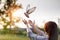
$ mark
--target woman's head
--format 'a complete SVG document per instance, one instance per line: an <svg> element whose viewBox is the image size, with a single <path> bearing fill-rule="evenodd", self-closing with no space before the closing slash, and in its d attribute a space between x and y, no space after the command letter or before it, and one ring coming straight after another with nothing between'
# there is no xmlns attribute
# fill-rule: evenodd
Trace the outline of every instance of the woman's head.
<svg viewBox="0 0 60 40"><path fill-rule="evenodd" d="M55 22L51 21L50 21L46 23L45 22L44 29L47 34L48 34L49 38L49 40L57 40L58 38L58 36L57 25Z"/></svg>

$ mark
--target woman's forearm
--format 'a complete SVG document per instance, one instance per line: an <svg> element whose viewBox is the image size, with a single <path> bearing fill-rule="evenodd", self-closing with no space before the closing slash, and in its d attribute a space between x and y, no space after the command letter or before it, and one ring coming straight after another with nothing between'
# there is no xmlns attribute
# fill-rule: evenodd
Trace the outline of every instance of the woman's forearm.
<svg viewBox="0 0 60 40"><path fill-rule="evenodd" d="M26 24L27 28L29 28L28 23L27 26Z"/></svg>
<svg viewBox="0 0 60 40"><path fill-rule="evenodd" d="M35 26L37 25L33 25L32 27L33 31L37 33L39 36L40 34L40 30Z"/></svg>
<svg viewBox="0 0 60 40"><path fill-rule="evenodd" d="M33 23L30 19L29 22L29 23L35 33L36 32L38 34L40 34L40 30L37 28L36 29L35 20Z"/></svg>

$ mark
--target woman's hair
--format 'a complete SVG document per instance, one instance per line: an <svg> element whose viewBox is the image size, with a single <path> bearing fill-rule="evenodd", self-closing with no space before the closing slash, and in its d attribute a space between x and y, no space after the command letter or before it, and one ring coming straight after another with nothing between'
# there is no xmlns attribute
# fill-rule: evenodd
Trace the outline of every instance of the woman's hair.
<svg viewBox="0 0 60 40"><path fill-rule="evenodd" d="M48 40L58 40L58 29L56 28L58 28L56 23L52 21L50 21L46 23L45 22L44 29L48 35Z"/></svg>

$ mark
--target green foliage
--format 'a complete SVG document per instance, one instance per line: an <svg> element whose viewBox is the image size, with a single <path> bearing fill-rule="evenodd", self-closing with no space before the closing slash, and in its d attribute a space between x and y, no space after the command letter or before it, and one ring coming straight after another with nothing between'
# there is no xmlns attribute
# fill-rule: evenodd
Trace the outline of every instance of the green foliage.
<svg viewBox="0 0 60 40"><path fill-rule="evenodd" d="M58 34L60 34L60 28L58 28Z"/></svg>
<svg viewBox="0 0 60 40"><path fill-rule="evenodd" d="M0 4L1 4L1 0L0 0Z"/></svg>
<svg viewBox="0 0 60 40"><path fill-rule="evenodd" d="M26 36L26 34L27 34L25 29L18 28L14 28L10 30L10 27L9 29L1 30L0 29L0 34L13 34L18 35L22 35Z"/></svg>
<svg viewBox="0 0 60 40"><path fill-rule="evenodd" d="M4 6L2 8L4 9L0 9L0 15L8 14L5 12L12 6L16 3L16 0L6 0L6 2ZM0 2L1 4L1 0L0 0Z"/></svg>
<svg viewBox="0 0 60 40"><path fill-rule="evenodd" d="M19 28L15 28L11 30L12 32L10 33L18 35L22 35L26 36L26 30L24 29Z"/></svg>
<svg viewBox="0 0 60 40"><path fill-rule="evenodd" d="M7 0L5 6L4 4L4 9L7 10L12 6L15 5L16 1L17 0Z"/></svg>
<svg viewBox="0 0 60 40"><path fill-rule="evenodd" d="M5 22L3 23L7 25L3 25L3 29L6 30L8 25L10 25L10 22L8 21L3 17L1 16L3 15L7 15L4 17L8 17L8 14L6 12L11 6L15 5L16 1L17 0L6 0L5 4L2 8L1 10L0 8L0 17L1 17L3 22ZM0 4L1 2L1 0L0 0Z"/></svg>
<svg viewBox="0 0 60 40"><path fill-rule="evenodd" d="M3 25L3 29L6 30L7 30L7 26L10 25L10 22L6 22L6 25Z"/></svg>
<svg viewBox="0 0 60 40"><path fill-rule="evenodd" d="M10 25L10 21L8 21L3 17L1 17L3 22L4 22L3 29L6 30L7 30L7 26Z"/></svg>
<svg viewBox="0 0 60 40"><path fill-rule="evenodd" d="M3 10L4 11L0 10L0 15L2 15L6 12Z"/></svg>

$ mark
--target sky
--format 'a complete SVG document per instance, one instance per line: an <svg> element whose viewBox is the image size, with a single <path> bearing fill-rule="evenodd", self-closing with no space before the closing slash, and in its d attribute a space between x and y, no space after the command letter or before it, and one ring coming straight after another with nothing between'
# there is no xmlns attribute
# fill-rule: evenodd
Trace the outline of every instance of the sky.
<svg viewBox="0 0 60 40"><path fill-rule="evenodd" d="M34 21L35 19L36 23L38 25L40 26L43 25L44 23L48 21L55 21L58 24L58 20L57 19L60 18L60 0L17 0L17 4L22 4L23 9L20 9L16 11L14 14L16 14L16 16L18 16L23 19L29 20L29 19L31 20ZM25 11L26 11L26 8L28 4L30 4L30 8L31 8L35 6L36 7L36 10L32 14L29 15L30 16L30 18L26 18L26 16L24 14ZM17 25L19 25L18 23ZM1 7L0 8L1 8ZM17 13L17 14L16 13ZM22 26L22 25L21 25Z"/></svg>
<svg viewBox="0 0 60 40"><path fill-rule="evenodd" d="M58 25L58 20L56 19L60 18L60 0L18 0L18 3L21 3L24 9L26 10L26 7L29 3L31 8L32 7L36 6L36 10L31 14L29 15L31 20L35 20L39 25L41 25L46 21L55 21Z"/></svg>

